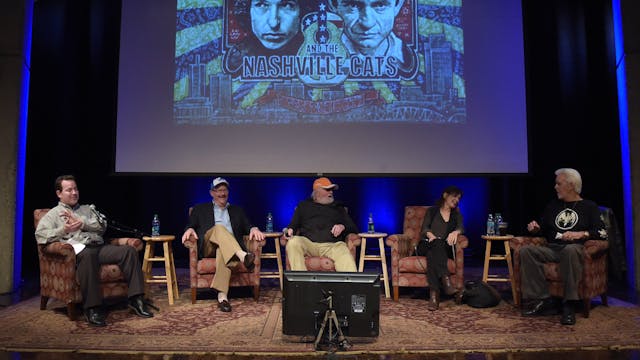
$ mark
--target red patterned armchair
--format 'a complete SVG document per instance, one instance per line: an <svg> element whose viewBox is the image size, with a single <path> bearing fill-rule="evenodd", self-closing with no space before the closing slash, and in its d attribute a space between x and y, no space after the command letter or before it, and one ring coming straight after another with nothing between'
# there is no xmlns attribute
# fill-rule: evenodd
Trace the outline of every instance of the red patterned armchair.
<svg viewBox="0 0 640 360"><path fill-rule="evenodd" d="M319 256L318 257L312 256L305 256L305 264L308 271L335 271L335 265L333 260L327 257ZM356 248L360 245L361 241L360 237L352 233L347 235L346 240L347 245L355 261L356 255ZM280 242L282 246L286 246L288 239L284 236L282 236ZM286 269L289 270L291 269L288 257L284 256L286 257Z"/></svg>
<svg viewBox="0 0 640 360"><path fill-rule="evenodd" d="M216 261L215 257L210 257L198 259L198 243L196 237L192 236L183 243L189 250L190 287L191 291L191 302L195 304L197 297L197 288L205 288L209 289L216 271ZM247 249L255 254L255 266L252 272L248 271L241 262L233 270L230 281L230 287L240 287L251 286L253 289L253 297L258 302L260 291L260 276L262 247L265 243L249 239L246 235L244 239ZM189 208L190 215L193 208Z"/></svg>
<svg viewBox="0 0 640 360"><path fill-rule="evenodd" d="M38 251L40 271L40 278L41 300L40 309L45 310L49 298L56 298L67 304L67 314L72 321L76 319L75 303L82 303L82 296L76 277L76 257L72 245L57 242L44 245L38 245ZM106 264L101 267L100 279L103 297L126 297L128 289L127 283L118 265L114 264ZM132 246L140 252L143 248L143 243L141 239L135 238L116 238L108 240L114 245L125 245ZM40 219L51 209L35 209L34 214L34 225L36 229Z"/></svg>
<svg viewBox="0 0 640 360"><path fill-rule="evenodd" d="M414 248L420 239L420 233L424 219L428 206L406 206L405 211L403 229L403 233L391 235L386 239L386 243L391 249L391 271L394 301L398 301L399 295L399 287L425 287L429 286L426 274L427 262L425 256L413 256ZM463 251L468 245L468 240L465 235L460 235L455 250L455 261L449 258L448 267L452 284L455 288L461 290L464 284L464 256Z"/></svg>
<svg viewBox="0 0 640 360"><path fill-rule="evenodd" d="M583 274L579 286L579 295L583 302L583 314L585 318L589 317L591 305L591 298L600 294L603 305L607 306L607 297L606 295L608 283L607 255L609 247L609 242L602 240L586 240L585 245ZM546 239L542 237L529 237L521 236L510 239L510 246L512 250L513 258L514 281L518 300L521 300L520 258L519 253L520 248L526 245L532 245L541 246L546 244ZM545 263L544 270L545 276L549 284L549 289L551 296L562 297L564 290L562 280L559 274L559 263ZM609 228L609 223L605 220L605 225ZM602 209L603 215L606 210Z"/></svg>

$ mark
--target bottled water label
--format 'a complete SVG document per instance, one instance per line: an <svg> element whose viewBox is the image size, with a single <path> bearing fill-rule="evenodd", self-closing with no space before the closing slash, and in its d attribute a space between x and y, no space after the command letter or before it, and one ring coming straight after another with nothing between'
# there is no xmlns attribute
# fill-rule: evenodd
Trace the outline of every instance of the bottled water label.
<svg viewBox="0 0 640 360"><path fill-rule="evenodd" d="M374 223L373 218L371 213L369 216L367 229L368 233L374 233L375 231Z"/></svg>
<svg viewBox="0 0 640 360"><path fill-rule="evenodd" d="M271 213L268 213L267 217L266 228L266 232L273 232L273 218Z"/></svg>
<svg viewBox="0 0 640 360"><path fill-rule="evenodd" d="M152 231L151 229L152 236L159 236L160 234L160 223L158 215L154 215L152 222Z"/></svg>

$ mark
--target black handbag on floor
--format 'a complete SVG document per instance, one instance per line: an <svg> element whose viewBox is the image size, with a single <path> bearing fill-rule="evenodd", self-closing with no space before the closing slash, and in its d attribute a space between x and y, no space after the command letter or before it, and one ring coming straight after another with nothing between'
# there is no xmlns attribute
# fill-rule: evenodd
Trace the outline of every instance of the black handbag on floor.
<svg viewBox="0 0 640 360"><path fill-rule="evenodd" d="M479 281L470 281L465 281L465 286L462 297L462 301L468 305L475 308L484 308L497 306L500 303L501 299L500 295L495 288L485 282Z"/></svg>

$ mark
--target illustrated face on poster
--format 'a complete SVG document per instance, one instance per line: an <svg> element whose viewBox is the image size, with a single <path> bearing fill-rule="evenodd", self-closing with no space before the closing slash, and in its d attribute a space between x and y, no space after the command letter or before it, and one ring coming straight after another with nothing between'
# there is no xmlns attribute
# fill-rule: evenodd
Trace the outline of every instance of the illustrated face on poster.
<svg viewBox="0 0 640 360"><path fill-rule="evenodd" d="M290 0L286 1L276 0L251 0L250 9L251 27L254 35L265 48L271 50L276 50L286 45L293 37L299 33L300 21L300 8L298 1Z"/></svg>
<svg viewBox="0 0 640 360"><path fill-rule="evenodd" d="M323 121L344 122L390 122L407 121L460 123L466 121L465 88L463 74L462 1L455 0L379 0L202 0L192 7L178 10L176 48L189 48L188 56L176 56L176 82L174 86L174 119L178 124L315 123ZM188 31L190 38L181 34Z"/></svg>
<svg viewBox="0 0 640 360"><path fill-rule="evenodd" d="M383 55L388 52L389 48L388 39L392 32L394 21L403 4L403 0L333 0L338 3L335 10L344 21L343 33L346 35L345 40L351 43L353 48L362 54L367 55L378 54Z"/></svg>

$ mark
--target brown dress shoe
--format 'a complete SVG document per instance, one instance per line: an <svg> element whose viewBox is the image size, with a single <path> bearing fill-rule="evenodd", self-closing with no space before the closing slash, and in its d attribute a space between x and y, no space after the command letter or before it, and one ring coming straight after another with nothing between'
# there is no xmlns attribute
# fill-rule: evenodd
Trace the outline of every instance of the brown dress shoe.
<svg viewBox="0 0 640 360"><path fill-rule="evenodd" d="M429 303L428 301L427 308L428 310L433 311L438 310L439 306L439 292L435 290L430 290Z"/></svg>
<svg viewBox="0 0 640 360"><path fill-rule="evenodd" d="M457 291L452 285L451 281L449 276L446 275L441 278L442 284L443 289L445 293L446 294L450 296L455 294Z"/></svg>

